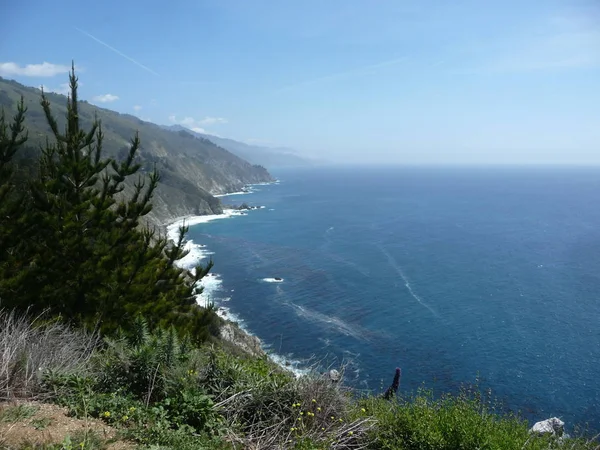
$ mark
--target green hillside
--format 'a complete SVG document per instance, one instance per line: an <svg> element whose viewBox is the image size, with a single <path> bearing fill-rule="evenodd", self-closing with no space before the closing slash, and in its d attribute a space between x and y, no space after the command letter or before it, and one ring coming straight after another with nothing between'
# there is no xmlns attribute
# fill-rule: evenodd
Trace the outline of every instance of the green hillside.
<svg viewBox="0 0 600 450"><path fill-rule="evenodd" d="M104 136L104 150L107 156L125 156L132 136L138 131L142 143L139 158L143 165L142 172L149 172L156 166L161 175L161 181L153 199L154 209L147 219L156 224L163 224L177 217L192 214L210 214L223 212L221 204L212 194L237 191L246 184L273 181L265 168L250 163L205 139L198 139L186 131L175 132L168 131L155 124L143 121L132 115L122 114L80 101L80 119L83 127L90 128L95 116L102 122ZM22 96L28 109L25 124L29 131L28 145L36 148L43 144L49 131L40 103L41 90L25 86L13 81L0 78L0 105L9 117L16 113L17 103ZM60 127L64 127L67 97L54 93L46 93Z"/></svg>

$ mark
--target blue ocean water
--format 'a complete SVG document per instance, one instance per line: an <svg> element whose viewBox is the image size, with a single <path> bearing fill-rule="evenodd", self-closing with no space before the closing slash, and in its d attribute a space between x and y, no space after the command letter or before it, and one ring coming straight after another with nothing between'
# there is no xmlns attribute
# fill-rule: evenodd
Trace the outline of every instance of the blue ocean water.
<svg viewBox="0 0 600 450"><path fill-rule="evenodd" d="M347 380L358 387L378 391L390 384L396 365L403 368L401 391L412 391L424 385L438 393L457 390L461 383L473 383L478 377L508 408L536 421L558 415L570 425L588 423L592 429L600 429L600 168L481 168L399 167L316 169L278 172L281 184L261 186L251 195L223 197L223 203L265 205L263 210L191 227L190 237L213 252L214 270L222 281L220 289L207 292L219 304L226 307L273 352L304 363L313 358L348 362ZM283 277L282 283L264 282L269 277Z"/></svg>

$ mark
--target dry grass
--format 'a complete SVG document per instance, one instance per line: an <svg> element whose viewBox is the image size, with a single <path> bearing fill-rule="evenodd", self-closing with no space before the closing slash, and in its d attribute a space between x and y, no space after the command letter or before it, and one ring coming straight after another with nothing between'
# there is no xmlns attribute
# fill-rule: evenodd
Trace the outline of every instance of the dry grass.
<svg viewBox="0 0 600 450"><path fill-rule="evenodd" d="M97 334L88 334L70 329L66 326L55 321L44 322L45 316L39 316L31 320L29 317L0 309L0 400L7 400L18 398L32 398L41 394L41 389L42 374L46 371L52 371L58 373L75 373L84 371L87 367L91 356L99 341Z"/></svg>
<svg viewBox="0 0 600 450"><path fill-rule="evenodd" d="M367 444L367 433L375 425L375 421L367 416L353 420L348 419L351 415L352 402L349 389L338 383L332 383L330 379L315 373L298 378L289 383L278 386L260 385L234 394L215 405L231 425L227 439L235 448L254 449L270 448L275 449L283 449L292 448L300 442L308 442L321 448L336 449L358 449L365 448Z"/></svg>

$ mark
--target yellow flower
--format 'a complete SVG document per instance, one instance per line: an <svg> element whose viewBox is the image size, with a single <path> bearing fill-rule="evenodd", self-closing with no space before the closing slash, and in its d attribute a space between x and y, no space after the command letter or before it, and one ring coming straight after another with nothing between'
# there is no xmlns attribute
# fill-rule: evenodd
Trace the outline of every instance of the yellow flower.
<svg viewBox="0 0 600 450"><path fill-rule="evenodd" d="M325 431L325 428L323 427L320 429L323 431Z"/></svg>
<svg viewBox="0 0 600 450"><path fill-rule="evenodd" d="M361 408L361 411L364 413L366 413L366 409L365 408Z"/></svg>
<svg viewBox="0 0 600 450"><path fill-rule="evenodd" d="M321 412L319 411L321 411L321 407L317 407L317 411Z"/></svg>
<svg viewBox="0 0 600 450"><path fill-rule="evenodd" d="M126 415L123 415L122 417L122 421L124 421L124 422L128 420L130 418Z"/></svg>
<svg viewBox="0 0 600 450"><path fill-rule="evenodd" d="M303 415L305 413L302 411L300 411L300 415Z"/></svg>
<svg viewBox="0 0 600 450"><path fill-rule="evenodd" d="M340 423L344 421L343 420L341 417L339 420Z"/></svg>
<svg viewBox="0 0 600 450"><path fill-rule="evenodd" d="M293 426L290 431L292 431L292 432L296 430L295 426L294 428Z"/></svg>
<svg viewBox="0 0 600 450"><path fill-rule="evenodd" d="M316 403L316 399L313 398L312 401L312 403Z"/></svg>
<svg viewBox="0 0 600 450"><path fill-rule="evenodd" d="M129 410L130 414L131 413L135 412L136 408L134 407L130 407Z"/></svg>
<svg viewBox="0 0 600 450"><path fill-rule="evenodd" d="M348 433L349 435L353 435L353 431L349 431Z"/></svg>
<svg viewBox="0 0 600 450"><path fill-rule="evenodd" d="M331 420L335 420L335 417L333 416L331 416Z"/></svg>
<svg viewBox="0 0 600 450"><path fill-rule="evenodd" d="M103 414L104 417L109 418L110 416L111 415L109 411L105 411Z"/></svg>
<svg viewBox="0 0 600 450"><path fill-rule="evenodd" d="M303 419L300 417L298 417L297 420L300 421Z"/></svg>

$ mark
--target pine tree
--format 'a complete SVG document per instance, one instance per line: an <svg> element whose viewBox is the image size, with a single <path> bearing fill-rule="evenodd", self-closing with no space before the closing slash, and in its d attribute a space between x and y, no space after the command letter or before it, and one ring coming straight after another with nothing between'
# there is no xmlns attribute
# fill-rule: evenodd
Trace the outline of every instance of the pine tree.
<svg viewBox="0 0 600 450"><path fill-rule="evenodd" d="M15 181L15 157L27 140L24 124L26 108L22 97L17 107L17 112L11 124L7 123L4 110L0 111L0 275L22 265L23 261L19 247L19 243L23 241L29 230L28 224L23 221L23 205L26 200L25 196L17 188ZM0 291L0 306L4 305L6 296Z"/></svg>
<svg viewBox="0 0 600 450"><path fill-rule="evenodd" d="M152 327L173 324L205 338L211 328L214 333L214 311L200 309L195 303L196 287L212 266L198 267L193 275L175 266L175 261L183 257L185 227L180 228L180 237L174 245L156 231L141 227L141 219L152 210L151 198L161 178L155 169L147 178L138 174L140 166L135 160L141 144L137 134L131 141L128 153L122 161L104 157L102 152L103 136L101 123L96 119L88 131L80 127L76 78L74 68L69 76L71 93L67 102L66 126L64 132L60 131L47 97L43 92L41 102L51 133L41 153L38 174L28 185L26 199L19 204L19 217L29 235L18 240L18 260L0 268L0 297L4 306L30 310L36 312L48 309L73 323L92 326L98 322L104 331L113 331L127 321L141 314ZM24 141L22 125L25 111L22 104L9 134L2 120L0 130L1 158L9 160ZM1 239L9 239L13 229L2 222ZM132 195L125 195L125 182L136 177ZM0 195L11 187L3 181L0 187ZM8 256L2 246L0 262Z"/></svg>

